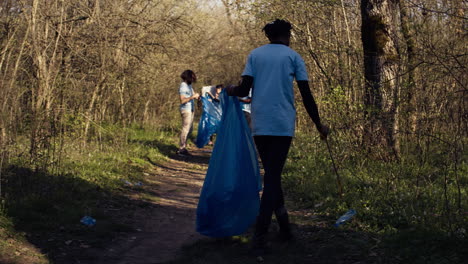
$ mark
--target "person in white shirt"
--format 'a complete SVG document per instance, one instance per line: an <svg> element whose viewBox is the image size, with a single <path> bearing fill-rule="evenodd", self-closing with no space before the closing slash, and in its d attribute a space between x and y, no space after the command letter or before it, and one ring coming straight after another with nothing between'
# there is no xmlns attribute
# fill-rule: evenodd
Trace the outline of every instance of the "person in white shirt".
<svg viewBox="0 0 468 264"><path fill-rule="evenodd" d="M193 127L194 111L195 104L194 103L194 99L199 99L200 95L197 93L195 93L192 87L192 83L196 82L196 77L195 73L191 70L185 70L181 75L182 82L179 87L179 94L181 103L179 108L180 110L182 121L182 127L180 135L178 155L185 156L190 154L187 149L187 140L188 136L191 132Z"/></svg>
<svg viewBox="0 0 468 264"><path fill-rule="evenodd" d="M219 101L219 95L224 87L223 84L219 84L215 86L206 86L202 87L202 91L201 96L207 95L211 97L211 99L216 100L214 101Z"/></svg>
<svg viewBox="0 0 468 264"><path fill-rule="evenodd" d="M201 96L209 95L213 98L216 93L216 86L212 86L210 85L208 86L203 86L201 92Z"/></svg>

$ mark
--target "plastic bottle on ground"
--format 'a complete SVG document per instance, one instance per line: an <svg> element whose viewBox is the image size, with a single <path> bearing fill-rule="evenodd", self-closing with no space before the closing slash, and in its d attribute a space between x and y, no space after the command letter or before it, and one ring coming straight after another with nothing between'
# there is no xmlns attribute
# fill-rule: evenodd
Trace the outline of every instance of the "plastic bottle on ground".
<svg viewBox="0 0 468 264"><path fill-rule="evenodd" d="M353 217L356 213L357 212L353 209L351 209L348 211L343 215L335 222L334 226L337 227L344 223Z"/></svg>

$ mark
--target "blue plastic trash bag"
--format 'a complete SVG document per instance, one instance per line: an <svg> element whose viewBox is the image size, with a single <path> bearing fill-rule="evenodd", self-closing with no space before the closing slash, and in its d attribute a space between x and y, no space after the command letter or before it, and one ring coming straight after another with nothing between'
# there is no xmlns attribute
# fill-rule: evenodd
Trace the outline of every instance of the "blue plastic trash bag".
<svg viewBox="0 0 468 264"><path fill-rule="evenodd" d="M203 107L203 111L200 120L198 128L198 132L196 141L196 145L198 148L202 148L207 145L210 139L210 136L214 134L217 130L221 122L222 113L221 102L217 102L212 99L206 94L201 97Z"/></svg>
<svg viewBox="0 0 468 264"><path fill-rule="evenodd" d="M261 181L257 156L250 130L240 107L237 97L230 97L224 91L221 95L223 114L221 124L217 132L217 139L212 154L199 201L197 211L196 229L201 234L213 237L224 237L238 235L244 233L254 222L258 213L260 204L259 195L261 188Z"/></svg>

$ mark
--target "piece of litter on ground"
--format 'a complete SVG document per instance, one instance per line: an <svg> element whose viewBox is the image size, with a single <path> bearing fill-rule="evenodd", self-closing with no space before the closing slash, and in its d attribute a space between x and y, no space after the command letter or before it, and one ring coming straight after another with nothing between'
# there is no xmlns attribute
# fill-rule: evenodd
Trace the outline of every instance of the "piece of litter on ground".
<svg viewBox="0 0 468 264"><path fill-rule="evenodd" d="M314 205L315 209L316 208L321 206L325 203L321 202Z"/></svg>
<svg viewBox="0 0 468 264"><path fill-rule="evenodd" d="M74 241L70 240L67 240L69 241L65 241L66 246L67 245L69 245Z"/></svg>
<svg viewBox="0 0 468 264"><path fill-rule="evenodd" d="M96 224L96 220L93 218L89 216L85 216L79 221L83 224L87 226L94 226Z"/></svg>
<svg viewBox="0 0 468 264"><path fill-rule="evenodd" d="M351 219L356 213L357 212L353 209L349 209L344 215L340 216L338 220L335 222L334 226L337 227L343 224Z"/></svg>
<svg viewBox="0 0 468 264"><path fill-rule="evenodd" d="M131 185L134 185L130 182L126 180L123 182L127 185L133 186Z"/></svg>

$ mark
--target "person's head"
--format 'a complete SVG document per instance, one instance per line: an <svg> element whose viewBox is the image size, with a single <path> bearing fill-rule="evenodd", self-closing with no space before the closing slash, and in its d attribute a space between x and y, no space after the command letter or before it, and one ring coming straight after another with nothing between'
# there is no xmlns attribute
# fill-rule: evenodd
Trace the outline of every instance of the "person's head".
<svg viewBox="0 0 468 264"><path fill-rule="evenodd" d="M185 70L180 76L182 80L188 84L192 84L192 83L196 82L197 78L195 74L192 70Z"/></svg>
<svg viewBox="0 0 468 264"><path fill-rule="evenodd" d="M223 84L218 84L215 86L216 90L216 94L220 94L223 88L224 88Z"/></svg>
<svg viewBox="0 0 468 264"><path fill-rule="evenodd" d="M281 19L276 19L276 20L265 25L263 29L262 29L265 33L265 34L271 42L275 42L277 41L282 42L287 45L289 46L290 39L292 26L289 22Z"/></svg>

